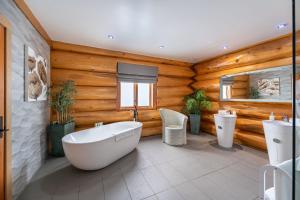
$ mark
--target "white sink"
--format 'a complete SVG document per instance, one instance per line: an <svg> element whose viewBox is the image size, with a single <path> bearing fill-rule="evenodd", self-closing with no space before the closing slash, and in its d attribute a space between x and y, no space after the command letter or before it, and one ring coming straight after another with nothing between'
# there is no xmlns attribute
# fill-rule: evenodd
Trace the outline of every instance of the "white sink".
<svg viewBox="0 0 300 200"><path fill-rule="evenodd" d="M214 114L215 124L216 130L217 132L218 144L223 147L227 148L231 148L233 144L233 139L236 121L236 115L228 114Z"/></svg>
<svg viewBox="0 0 300 200"><path fill-rule="evenodd" d="M267 146L270 164L272 165L276 165L288 160L292 159L292 145L293 143L292 124L291 122L287 122L275 120L274 121L270 120L264 120L263 123L264 131L266 139ZM296 140L297 147L299 147L300 143L299 135L300 127L300 123L297 123L297 128L296 126L297 134ZM298 148L296 150L297 155L300 155L300 148Z"/></svg>

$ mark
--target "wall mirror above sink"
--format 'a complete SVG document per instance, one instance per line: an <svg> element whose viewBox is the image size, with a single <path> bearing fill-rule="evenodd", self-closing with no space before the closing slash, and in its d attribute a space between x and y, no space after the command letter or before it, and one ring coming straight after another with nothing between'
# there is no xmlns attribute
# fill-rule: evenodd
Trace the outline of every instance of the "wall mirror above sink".
<svg viewBox="0 0 300 200"><path fill-rule="evenodd" d="M236 101L259 102L292 102L292 66L288 66L283 66L253 71L240 73L236 74L231 74L221 77L220 82L220 101Z"/></svg>

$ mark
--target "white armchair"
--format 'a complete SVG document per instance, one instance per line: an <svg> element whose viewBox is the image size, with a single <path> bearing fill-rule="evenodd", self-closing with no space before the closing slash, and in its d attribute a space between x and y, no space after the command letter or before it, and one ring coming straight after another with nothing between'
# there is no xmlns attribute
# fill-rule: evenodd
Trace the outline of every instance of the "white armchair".
<svg viewBox="0 0 300 200"><path fill-rule="evenodd" d="M187 143L186 133L186 129L188 117L181 113L168 109L161 108L160 110L159 108L161 119L162 117L162 136L163 142L164 142L170 145L183 145Z"/></svg>

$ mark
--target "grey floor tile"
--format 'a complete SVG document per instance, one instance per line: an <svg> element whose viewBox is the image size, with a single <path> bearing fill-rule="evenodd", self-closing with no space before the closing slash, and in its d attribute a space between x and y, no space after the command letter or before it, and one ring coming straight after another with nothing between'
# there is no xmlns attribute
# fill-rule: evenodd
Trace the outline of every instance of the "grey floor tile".
<svg viewBox="0 0 300 200"><path fill-rule="evenodd" d="M93 176L85 176L84 179L81 179L81 183L79 189L79 200L104 200L104 187L102 182L101 177Z"/></svg>
<svg viewBox="0 0 300 200"><path fill-rule="evenodd" d="M149 160L140 155L130 160L125 160L120 163L120 167L122 172L131 171L140 170L150 166L152 166L152 162Z"/></svg>
<svg viewBox="0 0 300 200"><path fill-rule="evenodd" d="M158 200L157 196L155 195L148 197L142 200Z"/></svg>
<svg viewBox="0 0 300 200"><path fill-rule="evenodd" d="M172 189L167 190L157 194L158 195L156 195L159 200L183 200L183 198L175 189L171 188Z"/></svg>
<svg viewBox="0 0 300 200"><path fill-rule="evenodd" d="M130 194L128 190L125 182L122 176L122 175L117 174L112 176L111 177L104 180L103 181L104 188L105 200L131 200Z"/></svg>
<svg viewBox="0 0 300 200"><path fill-rule="evenodd" d="M109 179L110 177L118 175L120 176L122 173L119 163L114 163L106 167L101 170L101 175L103 180Z"/></svg>
<svg viewBox="0 0 300 200"><path fill-rule="evenodd" d="M168 163L163 163L165 164L156 165L156 167L163 175L168 181L172 186L175 186L187 181L187 179L180 173L174 167Z"/></svg>
<svg viewBox="0 0 300 200"><path fill-rule="evenodd" d="M67 191L60 191L60 192L55 194L52 196L52 200L78 200L79 196L78 197L79 193L79 190L69 190Z"/></svg>
<svg viewBox="0 0 300 200"><path fill-rule="evenodd" d="M237 163L236 163L232 165L231 164L231 169L232 168L238 172L238 173L242 174L247 177L256 181L257 183L259 180L259 168L257 168L248 164L244 162L239 162Z"/></svg>
<svg viewBox="0 0 300 200"><path fill-rule="evenodd" d="M123 174L123 176L127 185L129 191L133 200L138 200L143 199L152 195L154 195L154 193L151 188L147 181L145 179L142 173L138 170L134 171L130 171Z"/></svg>
<svg viewBox="0 0 300 200"><path fill-rule="evenodd" d="M202 162L197 162L192 164L186 163L180 163L180 161L175 161L177 162L170 162L171 165L184 176L187 180L191 180L202 176L212 172L216 170L217 169L213 168L206 163Z"/></svg>
<svg viewBox="0 0 300 200"><path fill-rule="evenodd" d="M210 200L206 194L204 193L199 189L191 182L187 182L180 185L176 186L176 189L181 196L186 200Z"/></svg>
<svg viewBox="0 0 300 200"><path fill-rule="evenodd" d="M236 182L236 180L229 178L223 174L219 172L215 172L215 173L209 175L208 177L219 187L220 185L224 187L225 190L237 199L241 199L246 200L253 199L257 194L254 193L247 188L246 188L238 182Z"/></svg>
<svg viewBox="0 0 300 200"><path fill-rule="evenodd" d="M218 171L224 175L233 182L237 183L240 187L247 188L248 192L249 191L257 196L258 194L259 187L258 186L258 182L241 173L230 166L230 167Z"/></svg>
<svg viewBox="0 0 300 200"><path fill-rule="evenodd" d="M43 181L36 181L31 183L26 187L26 188L18 199L21 200L29 200L36 199L47 200L51 200L52 194L54 193L52 184L51 186L47 186L52 188L45 188L45 185L41 182Z"/></svg>
<svg viewBox="0 0 300 200"><path fill-rule="evenodd" d="M141 170L145 178L151 187L154 192L157 193L161 192L165 190L166 190L171 187L170 183L168 181L162 174L159 170L152 166L150 167L148 167L142 170Z"/></svg>
<svg viewBox="0 0 300 200"><path fill-rule="evenodd" d="M66 158L52 158L41 168L21 195L18 200L61 200L76 199L85 200L114 200L139 199L150 200L159 199L182 200L198 198L200 200L250 200L256 199L259 185L259 170L261 166L268 163L268 159L267 154L247 147L238 148L229 151L221 149L214 145L216 139L213 135L201 134L199 135L188 135L188 145L177 147L172 146L162 143L161 137L150 137L142 139L136 150L103 169L95 171L84 171L76 169L70 165Z"/></svg>
<svg viewBox="0 0 300 200"><path fill-rule="evenodd" d="M194 180L193 181L193 182L195 185L197 187L212 200L240 200L233 196L225 189L225 185L222 185L214 183L213 181L208 178L210 176L208 175L207 175Z"/></svg>

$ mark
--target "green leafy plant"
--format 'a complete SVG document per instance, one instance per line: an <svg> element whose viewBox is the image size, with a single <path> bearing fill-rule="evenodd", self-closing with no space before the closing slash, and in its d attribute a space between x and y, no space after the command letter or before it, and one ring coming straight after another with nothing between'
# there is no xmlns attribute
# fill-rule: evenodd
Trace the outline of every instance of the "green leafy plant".
<svg viewBox="0 0 300 200"><path fill-rule="evenodd" d="M73 105L74 101L74 96L76 92L75 86L73 81L65 81L65 82L61 84L54 88L52 88L48 94L50 105L52 109L56 111L57 119L57 123L61 124L65 124L70 122L74 120L72 118L70 115L70 107Z"/></svg>
<svg viewBox="0 0 300 200"><path fill-rule="evenodd" d="M188 114L198 114L198 116L201 112L201 110L208 109L210 109L212 104L211 103L211 102L205 94L205 92L201 90L198 90L191 94L192 95L185 96L185 103L184 112Z"/></svg>
<svg viewBox="0 0 300 200"><path fill-rule="evenodd" d="M254 99L258 99L260 96L260 94L257 88L253 87L250 87L250 89L249 94L250 98Z"/></svg>

